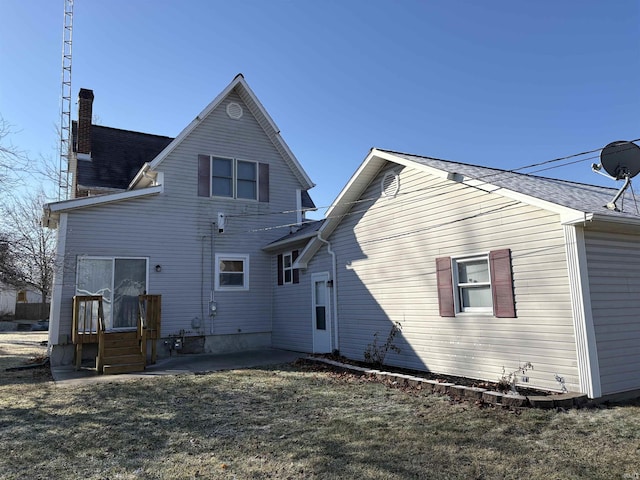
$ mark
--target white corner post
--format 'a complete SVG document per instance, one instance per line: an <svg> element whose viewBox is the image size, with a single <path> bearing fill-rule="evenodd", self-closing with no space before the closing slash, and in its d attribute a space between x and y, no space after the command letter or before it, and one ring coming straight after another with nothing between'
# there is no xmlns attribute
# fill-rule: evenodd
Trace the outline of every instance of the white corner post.
<svg viewBox="0 0 640 480"><path fill-rule="evenodd" d="M591 308L589 280L583 227L576 225L563 225L569 278L575 340L576 344L579 378L581 390L591 398L597 398L602 396L599 365L592 310Z"/></svg>

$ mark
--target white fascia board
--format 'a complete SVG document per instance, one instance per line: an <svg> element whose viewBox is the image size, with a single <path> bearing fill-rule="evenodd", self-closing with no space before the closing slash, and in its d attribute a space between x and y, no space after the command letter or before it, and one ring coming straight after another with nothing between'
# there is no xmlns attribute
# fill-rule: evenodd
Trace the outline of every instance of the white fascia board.
<svg viewBox="0 0 640 480"><path fill-rule="evenodd" d="M615 225L625 225L631 227L640 227L640 217L628 217L612 215L606 215L595 213L586 214L586 221L597 223L609 223ZM564 223L568 224L576 224L585 222L585 220L578 219L574 222L568 221Z"/></svg>
<svg viewBox="0 0 640 480"><path fill-rule="evenodd" d="M149 162L145 162L128 186L128 189L132 189L144 178L146 178L144 174L149 170L150 166Z"/></svg>
<svg viewBox="0 0 640 480"><path fill-rule="evenodd" d="M156 169L175 149L214 109L218 107L227 96L237 87L239 87L244 90L254 104L255 107L266 120L275 133L275 137L289 157L292 163L298 171L299 175L303 181L305 189L310 189L315 185L308 176L295 156L281 137L277 126L262 104L257 98L244 79L243 74L238 74L226 88L211 101L189 125L183 129L177 137L158 154L150 164L143 166L128 187L133 188L143 177L143 173L147 171Z"/></svg>
<svg viewBox="0 0 640 480"><path fill-rule="evenodd" d="M55 215L77 209L112 203L140 197L148 196L163 193L163 185L135 190L129 190L122 192L112 194L108 194L89 197L85 197L50 203L44 205L45 217Z"/></svg>
<svg viewBox="0 0 640 480"><path fill-rule="evenodd" d="M240 73L234 78L230 84L207 105L180 133L177 137L164 148L149 164L145 164L131 182L128 188L133 188L139 180L143 178L143 173L151 169L154 169L166 159L175 149L228 95L243 79Z"/></svg>
<svg viewBox="0 0 640 480"><path fill-rule="evenodd" d="M300 268L307 268L308 263L322 246L323 242L317 238L327 239L339 224L344 214L366 189L380 169L383 164L387 161L395 162L396 158L391 156L385 152L372 148L369 153L341 191L326 213L325 218L325 222L316 233L315 238L310 241L299 255L295 262Z"/></svg>
<svg viewBox="0 0 640 480"><path fill-rule="evenodd" d="M314 236L307 244L297 258L291 268L297 268L306 269L309 262L321 247L322 243L318 238L319 232L314 232Z"/></svg>
<svg viewBox="0 0 640 480"><path fill-rule="evenodd" d="M239 74L234 78L230 84L207 105L180 133L163 151L159 153L156 157L150 164L149 168L154 169L193 131L213 110L219 106L222 102L230 93L242 80L242 76Z"/></svg>
<svg viewBox="0 0 640 480"><path fill-rule="evenodd" d="M298 160L280 134L280 130L272 118L247 83L242 75L237 76L238 81L237 85L241 87L249 98L255 107L265 119L275 134L275 138L291 162L293 166L297 171L298 175L297 176L301 181L305 190L307 190L315 186L315 184L310 178Z"/></svg>

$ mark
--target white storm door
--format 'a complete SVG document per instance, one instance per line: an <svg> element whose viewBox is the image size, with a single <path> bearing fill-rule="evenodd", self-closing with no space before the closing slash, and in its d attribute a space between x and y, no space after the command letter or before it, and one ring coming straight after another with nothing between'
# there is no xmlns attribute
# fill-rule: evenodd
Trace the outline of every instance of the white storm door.
<svg viewBox="0 0 640 480"><path fill-rule="evenodd" d="M329 299L330 299L328 283L329 279L329 273L321 273L313 274L311 278L312 282L312 321L313 343L313 353L329 353L332 351L331 338L331 311Z"/></svg>

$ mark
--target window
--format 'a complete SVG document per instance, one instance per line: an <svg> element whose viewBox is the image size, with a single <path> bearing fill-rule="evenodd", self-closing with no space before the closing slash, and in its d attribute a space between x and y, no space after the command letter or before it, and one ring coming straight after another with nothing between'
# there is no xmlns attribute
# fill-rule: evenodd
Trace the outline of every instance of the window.
<svg viewBox="0 0 640 480"><path fill-rule="evenodd" d="M214 196L233 197L233 162L231 159L213 158L211 160L212 173L211 194Z"/></svg>
<svg viewBox="0 0 640 480"><path fill-rule="evenodd" d="M283 265L284 283L287 284L292 283L292 262L291 255L290 253L288 254L284 254L283 257Z"/></svg>
<svg viewBox="0 0 640 480"><path fill-rule="evenodd" d="M236 194L237 198L250 199L257 199L257 165L255 162L237 161L237 183Z"/></svg>
<svg viewBox="0 0 640 480"><path fill-rule="evenodd" d="M248 200L256 200L262 202L269 202L269 165L252 161L203 155L198 155L198 196L211 197L223 197Z"/></svg>
<svg viewBox="0 0 640 480"><path fill-rule="evenodd" d="M216 265L215 290L249 290L249 255L233 254L216 254L215 259Z"/></svg>
<svg viewBox="0 0 640 480"><path fill-rule="evenodd" d="M277 258L278 268L278 285L291 284L295 284L299 283L299 270L293 268L293 264L298 256L298 249L287 253L279 254Z"/></svg>
<svg viewBox="0 0 640 480"><path fill-rule="evenodd" d="M443 257L436 259L437 281L440 315L444 317L452 317L460 313L491 313L497 317L512 318L516 316L511 265L511 253L509 249L492 251L487 255L477 255L457 258Z"/></svg>
<svg viewBox="0 0 640 480"><path fill-rule="evenodd" d="M27 293L25 290L21 290L17 292L17 297L16 301L19 302L27 302Z"/></svg>
<svg viewBox="0 0 640 480"><path fill-rule="evenodd" d="M462 312L492 312L491 287L489 272L488 256L480 256L453 260L456 286L456 294L457 311Z"/></svg>
<svg viewBox="0 0 640 480"><path fill-rule="evenodd" d="M103 310L107 329L136 327L137 320L138 296L147 292L148 277L147 258L85 257L79 257L77 265L76 295L101 295L103 299Z"/></svg>

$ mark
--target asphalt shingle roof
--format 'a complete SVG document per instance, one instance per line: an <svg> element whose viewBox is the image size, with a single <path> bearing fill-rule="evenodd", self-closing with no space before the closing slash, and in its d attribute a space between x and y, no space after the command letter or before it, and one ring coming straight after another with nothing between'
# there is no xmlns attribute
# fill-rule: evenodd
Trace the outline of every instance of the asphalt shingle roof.
<svg viewBox="0 0 640 480"><path fill-rule="evenodd" d="M173 139L168 137L106 127L98 125L92 125L92 144L91 161L78 160L77 183L85 187L96 187L120 189L126 189L145 162L151 162Z"/></svg>
<svg viewBox="0 0 640 480"><path fill-rule="evenodd" d="M621 213L607 209L606 206L622 186L622 182L615 183L615 188L604 187L526 174L450 161L379 149L404 159L452 173L457 173L523 194L583 212L594 213L619 217L639 218L631 189L627 189L624 195L616 203L619 208L625 207Z"/></svg>

